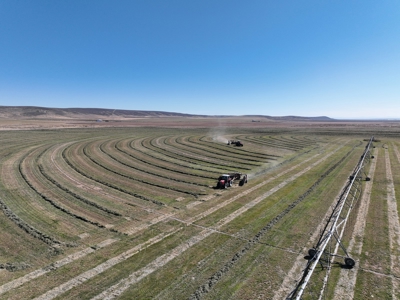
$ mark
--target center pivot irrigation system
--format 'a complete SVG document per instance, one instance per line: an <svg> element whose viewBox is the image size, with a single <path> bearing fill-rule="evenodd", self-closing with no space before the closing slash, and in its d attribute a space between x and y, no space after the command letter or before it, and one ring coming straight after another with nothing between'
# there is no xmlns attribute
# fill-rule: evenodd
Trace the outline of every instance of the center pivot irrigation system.
<svg viewBox="0 0 400 300"><path fill-rule="evenodd" d="M344 258L344 266L350 269L355 266L355 261L349 255L341 240L351 211L357 201L360 197L362 192L362 180L364 174L366 182L370 180L365 171L365 166L373 156L371 154L372 143L375 139L372 136L367 145L363 154L342 191L338 200L332 208L332 212L328 218L326 223L315 246L308 250L308 263L303 271L301 279L297 283L296 287L292 291L287 298L299 300L302 296L305 289L311 277L316 266L320 263L322 267L326 266L327 270L321 292L322 295L327 284L329 276L332 257L339 257ZM339 248L343 251L344 255L337 254Z"/></svg>

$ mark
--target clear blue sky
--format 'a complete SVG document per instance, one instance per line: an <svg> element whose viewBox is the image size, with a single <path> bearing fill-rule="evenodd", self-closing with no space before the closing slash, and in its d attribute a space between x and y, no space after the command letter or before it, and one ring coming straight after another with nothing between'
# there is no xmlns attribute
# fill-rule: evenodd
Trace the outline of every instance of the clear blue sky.
<svg viewBox="0 0 400 300"><path fill-rule="evenodd" d="M60 107L89 107L138 110L152 110L214 115L240 115L244 114L318 116L324 115L336 118L400 118L400 1L354 0L338 1L204 0L52 1L0 0L0 105Z"/></svg>

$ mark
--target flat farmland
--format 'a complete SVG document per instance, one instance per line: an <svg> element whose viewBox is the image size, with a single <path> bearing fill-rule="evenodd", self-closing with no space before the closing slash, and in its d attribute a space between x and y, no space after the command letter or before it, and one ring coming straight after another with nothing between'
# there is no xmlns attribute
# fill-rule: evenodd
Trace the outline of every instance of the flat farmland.
<svg viewBox="0 0 400 300"><path fill-rule="evenodd" d="M324 284L326 269L323 264L317 268L304 292L303 299L318 299L323 288L322 299L400 299L400 227L399 223L400 167L400 137L398 124L356 124L306 123L270 124L231 122L231 126L217 126L217 122L182 119L171 123L160 121L142 124L133 122L126 126L113 124L65 128L61 126L39 128L38 122L28 130L26 123L21 130L6 128L1 131L0 160L0 299L285 299L297 284L307 263L307 251L315 244L331 210L371 137L376 139L363 175L371 179L362 183L362 193L351 212L343 237L343 245L357 264L351 269L345 268L339 257L332 260L329 278ZM247 174L248 183L216 190L217 178L222 174L235 172ZM244 146L226 145L230 139L241 140Z"/></svg>

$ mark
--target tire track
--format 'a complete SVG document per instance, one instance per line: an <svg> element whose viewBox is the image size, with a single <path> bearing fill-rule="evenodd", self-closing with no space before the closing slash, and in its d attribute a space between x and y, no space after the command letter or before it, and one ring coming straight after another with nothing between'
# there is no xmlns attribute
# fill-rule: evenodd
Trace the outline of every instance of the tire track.
<svg viewBox="0 0 400 300"><path fill-rule="evenodd" d="M398 150L396 145L393 145L394 151L395 151L398 162L400 163L400 154Z"/></svg>
<svg viewBox="0 0 400 300"><path fill-rule="evenodd" d="M388 148L385 148L386 180L387 178L387 194L388 210L389 228L389 232L390 253L391 262L390 269L390 273L398 276L400 273L400 258L399 254L400 246L400 227L398 211L394 185L389 154ZM398 281L392 279L392 299L397 299L397 295L400 289L400 285Z"/></svg>
<svg viewBox="0 0 400 300"><path fill-rule="evenodd" d="M353 233L351 237L347 251L359 257L362 251L363 244L364 234L370 201L371 192L373 184L378 152L375 150L374 155L375 158L372 161L369 172L371 180L366 182L359 209ZM352 300L354 297L354 292L359 266L358 268L356 263L355 268L351 269L341 269L339 279L335 289L334 294L337 299L344 300Z"/></svg>

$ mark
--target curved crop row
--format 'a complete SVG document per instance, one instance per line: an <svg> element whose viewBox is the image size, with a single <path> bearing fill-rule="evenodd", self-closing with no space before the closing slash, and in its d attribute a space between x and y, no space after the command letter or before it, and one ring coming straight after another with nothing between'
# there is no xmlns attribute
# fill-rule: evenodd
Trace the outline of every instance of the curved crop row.
<svg viewBox="0 0 400 300"><path fill-rule="evenodd" d="M110 168L103 165L95 159L91 157L87 150L85 145L84 149L83 147L83 152L87 158L89 158L92 162L110 172L125 178L152 186L160 188L174 191L194 196L194 197L198 197L200 195L205 195L207 194L201 193L195 193L175 188L170 186L166 186L159 184L158 184L144 180L120 173Z"/></svg>
<svg viewBox="0 0 400 300"><path fill-rule="evenodd" d="M211 161L191 156L186 154L186 152L179 152L181 153L172 152L166 149L160 147L153 144L153 140L151 140L150 143L151 146L158 149L158 150L162 151L163 155L173 158L181 160L192 164L196 164L201 165L200 163L202 163L208 165L218 166L222 167L218 169L231 168L232 171L238 168L237 167L228 164L224 164L219 162ZM251 168L241 167L238 169L247 170L251 170ZM152 148L145 147L145 148L150 149Z"/></svg>
<svg viewBox="0 0 400 300"><path fill-rule="evenodd" d="M88 205L96 208L112 215L117 216L122 216L121 214L117 212L104 207L79 195L69 190L68 188L64 187L58 182L49 176L45 171L42 165L40 164L39 163L38 167L41 174L49 181L60 189L72 196L76 199Z"/></svg>
<svg viewBox="0 0 400 300"><path fill-rule="evenodd" d="M178 173L183 175L187 175L194 176L192 173L182 171L166 167L159 164L151 163L150 161L134 156L128 152L123 150L123 149L118 146L119 141L118 143L114 144L114 148L124 154L134 159L139 161L144 164L164 170L174 173ZM199 174L194 175L198 177L209 179L213 179L216 177L214 176L210 176ZM141 153L141 154L150 156L153 159L157 159L157 158L148 154L136 149L132 149ZM172 162L166 160L158 159L167 162L172 164ZM218 174L220 173L215 173Z"/></svg>
<svg viewBox="0 0 400 300"><path fill-rule="evenodd" d="M315 140L310 140L308 137L304 136L300 137L303 139L301 139L297 136L290 136L291 139L299 142L300 143L304 143L306 147L311 146L316 144L317 142L316 138L313 139ZM318 142L320 142L319 140Z"/></svg>
<svg viewBox="0 0 400 300"><path fill-rule="evenodd" d="M275 160L280 157L279 155L267 154L251 151L241 148L236 147L234 148L230 147L230 153L242 154L243 153L248 156L271 160ZM199 141L200 141L208 143L211 143L213 148L217 148L222 150L223 151L227 151L227 145L224 144L224 146L220 145L220 143L215 143L214 141L210 141L204 140L208 137L204 136L199 139ZM197 143L195 142L193 141L193 143Z"/></svg>
<svg viewBox="0 0 400 300"><path fill-rule="evenodd" d="M28 179L27 177L22 170L22 161L21 161L18 166L20 174L28 186L37 194L44 200L50 204L57 209L77 219L87 223L91 224L100 228L105 228L105 226L97 222L88 219L82 216L76 214L67 209L45 195L39 192Z"/></svg>
<svg viewBox="0 0 400 300"><path fill-rule="evenodd" d="M78 245L73 242L64 242L60 241L54 237L42 232L22 219L9 208L6 203L0 200L0 206L4 214L8 218L20 228L24 230L28 234L50 246L55 253L58 253L61 246L71 247L75 247ZM28 153L24 154L19 160L18 167L18 172L23 180L26 182L25 177L21 169L21 164L24 159L30 154Z"/></svg>
<svg viewBox="0 0 400 300"><path fill-rule="evenodd" d="M262 136L257 136L259 137L253 136L245 136L245 139L252 142L257 144L271 147L276 148L286 149L292 151L297 151L302 149L306 147L304 146L298 145L295 143L281 140L275 137L269 136L268 137Z"/></svg>
<svg viewBox="0 0 400 300"><path fill-rule="evenodd" d="M213 155L209 153L215 153L213 150L212 152L208 153L206 157L208 158L217 160L219 164L224 165L220 162L223 161L233 162L239 164L244 164L254 166L260 166L260 164L257 164L248 162L238 161L234 159L231 159L234 157L227 156L227 153L220 153L217 155ZM196 147L181 143L178 140L178 138L175 138L175 143L181 147L173 145L165 139L164 139L163 143L168 146L175 148L182 151L189 151L184 147L188 148L193 149L195 150L190 150L190 153L196 155L204 155L202 151L201 151ZM256 161L252 159L251 159L248 161ZM227 166L233 166L231 165L227 164L229 165Z"/></svg>
<svg viewBox="0 0 400 300"><path fill-rule="evenodd" d="M281 137L275 137L269 136L268 139L273 141L277 144L279 145L283 145L288 147L292 147L297 149L301 149L308 146L308 145L306 146L302 144L296 142L292 140L288 140L287 138Z"/></svg>
<svg viewBox="0 0 400 300"><path fill-rule="evenodd" d="M90 179L101 184L124 193L132 196L136 198L150 202L160 206L166 206L163 202L153 199L144 196L133 192L131 192L122 188L109 183L98 179L83 172L79 169L75 167L67 157L65 153L65 152L67 148L65 148L62 153L62 156L66 163L74 170L78 173L85 177Z"/></svg>
<svg viewBox="0 0 400 300"><path fill-rule="evenodd" d="M100 145L100 150L109 157L117 162L122 165L127 167L142 172L140 173L144 173L161 178L164 178L169 180L187 184L191 185L195 185L199 186L208 187L208 185L195 182L191 182L178 179L163 175L152 172L149 171L142 168L139 168L132 165L124 162L120 160L111 154L106 152L103 147L103 144Z"/></svg>
<svg viewBox="0 0 400 300"><path fill-rule="evenodd" d="M30 265L22 262L23 263L10 263L0 264L0 269L5 269L10 272L13 272L27 269L31 267Z"/></svg>
<svg viewBox="0 0 400 300"><path fill-rule="evenodd" d="M251 158L246 157L246 162L242 162L239 160L244 160L243 156L239 157L238 157L232 154L234 153L228 152L229 154L228 156L226 149L220 152L215 151L214 152L215 148L211 148L212 150L207 149L207 154L209 157L227 160L225 159L229 158L229 160L235 159L233 161L240 163L244 163L248 165L259 166L261 165L257 164L248 163L251 162L263 163L265 161L260 161L259 159ZM181 145L196 150L195 153L205 150L205 149L186 144L178 140L180 139L176 137L175 142L179 145ZM213 155L209 155L209 153L215 154L218 155L217 157ZM235 161L238 160L240 161Z"/></svg>
<svg viewBox="0 0 400 300"><path fill-rule="evenodd" d="M306 147L310 146L315 143L311 143L308 141L300 140L295 138L292 136L281 136L278 138L279 137L274 137L274 139L283 143L287 143L296 145L297 146ZM271 136L270 138L272 138Z"/></svg>
<svg viewBox="0 0 400 300"><path fill-rule="evenodd" d="M256 162L264 163L266 159L267 160L274 160L279 156L263 153L258 152L250 150L253 147L247 147L246 146L247 150L242 147L233 147L226 144L221 144L220 142L210 141L204 140L205 136L195 139L193 136L187 137L187 141L197 146L200 146L202 150L209 151L208 149L219 150L215 153L228 153L230 157L235 157L240 159L244 158L247 162L247 158L255 161Z"/></svg>
<svg viewBox="0 0 400 300"><path fill-rule="evenodd" d="M35 238L36 238L47 244L52 247L57 247L62 246L73 247L77 246L76 243L65 243L60 241L56 239L55 238L43 233L24 221L15 214L12 210L8 208L6 204L0 199L0 207L7 218L8 218L27 233Z"/></svg>
<svg viewBox="0 0 400 300"><path fill-rule="evenodd" d="M139 149L132 146L133 141L129 143L129 147L133 150L135 150L143 154L158 160L168 163L173 164L186 169L194 170L211 172L210 170L199 167L195 167L185 164L181 164L159 157L150 154L146 152L144 152ZM148 147L144 146L143 141L142 139L141 144L141 146L144 148L153 152L160 153L160 152L154 150ZM170 156L167 154L161 154L166 157L170 157L176 160L177 160L177 158L172 156ZM200 164L190 162L190 163L195 165L199 165ZM219 172L213 172L211 173L217 174L221 173ZM183 159L179 159L179 161L186 161Z"/></svg>

